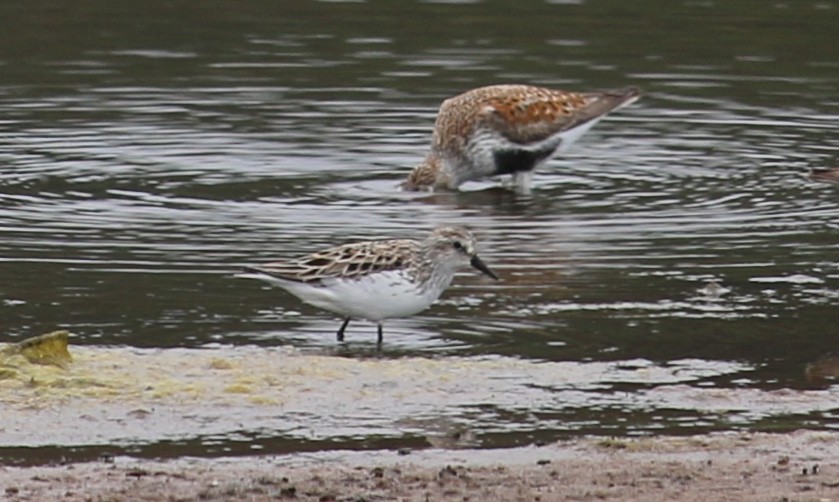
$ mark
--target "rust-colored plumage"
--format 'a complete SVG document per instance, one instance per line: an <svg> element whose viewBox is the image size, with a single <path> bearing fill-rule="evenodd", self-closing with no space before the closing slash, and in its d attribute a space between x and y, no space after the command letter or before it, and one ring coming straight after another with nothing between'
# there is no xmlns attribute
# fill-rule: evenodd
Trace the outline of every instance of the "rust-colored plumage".
<svg viewBox="0 0 839 502"><path fill-rule="evenodd" d="M423 163L417 166L402 186L407 190L455 188L466 181L503 174L513 174L517 181L527 182L530 172L555 152L568 146L606 114L637 99L640 93L635 87L613 91L578 93L525 85L495 85L471 90L443 102L438 113L430 152Z"/></svg>

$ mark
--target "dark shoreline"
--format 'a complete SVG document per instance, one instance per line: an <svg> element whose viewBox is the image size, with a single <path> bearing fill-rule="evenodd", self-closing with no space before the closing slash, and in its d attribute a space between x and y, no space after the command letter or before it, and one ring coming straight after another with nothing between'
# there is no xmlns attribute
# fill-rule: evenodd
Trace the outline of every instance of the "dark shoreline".
<svg viewBox="0 0 839 502"><path fill-rule="evenodd" d="M801 431L790 433L721 433L683 437L621 439L585 438L542 446L501 450L423 450L404 455L392 451L315 453L283 456L257 456L213 459L183 458L166 462L119 457L114 460L41 467L0 467L0 483L7 501L57 500L74 501L105 500L157 500L202 501L283 499L321 502L349 500L475 500L488 501L631 500L730 501L757 500L836 500L839 496L839 432Z"/></svg>

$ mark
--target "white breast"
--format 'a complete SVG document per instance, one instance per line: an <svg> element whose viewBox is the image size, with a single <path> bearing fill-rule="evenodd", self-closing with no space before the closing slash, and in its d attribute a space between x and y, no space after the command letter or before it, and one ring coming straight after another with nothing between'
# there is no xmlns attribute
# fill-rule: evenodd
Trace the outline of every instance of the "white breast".
<svg viewBox="0 0 839 502"><path fill-rule="evenodd" d="M317 307L349 317L380 321L385 319L411 316L425 309L433 303L452 280L435 281L434 287L422 288L409 280L406 275L398 271L386 271L355 279L327 278L319 285L274 280L273 283L279 285L303 301Z"/></svg>

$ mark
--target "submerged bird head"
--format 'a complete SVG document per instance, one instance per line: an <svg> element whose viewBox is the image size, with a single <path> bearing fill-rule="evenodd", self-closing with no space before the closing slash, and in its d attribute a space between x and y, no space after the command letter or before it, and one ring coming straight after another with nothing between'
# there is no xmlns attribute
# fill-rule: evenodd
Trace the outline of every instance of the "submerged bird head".
<svg viewBox="0 0 839 502"><path fill-rule="evenodd" d="M443 162L438 155L432 152L426 157L424 161L415 167L404 181L399 186L405 191L433 191L439 189L452 189L457 187L452 185L451 180L449 175L443 167Z"/></svg>
<svg viewBox="0 0 839 502"><path fill-rule="evenodd" d="M431 253L443 258L442 262L452 264L457 267L469 265L495 280L499 280L498 276L489 269L477 255L476 242L474 236L468 229L458 226L448 226L435 229L432 233L423 243Z"/></svg>

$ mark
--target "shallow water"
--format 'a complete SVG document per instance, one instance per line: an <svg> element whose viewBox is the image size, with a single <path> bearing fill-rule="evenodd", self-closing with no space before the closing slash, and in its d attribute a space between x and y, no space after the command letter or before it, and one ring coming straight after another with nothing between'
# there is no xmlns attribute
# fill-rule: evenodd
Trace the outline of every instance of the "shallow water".
<svg viewBox="0 0 839 502"><path fill-rule="evenodd" d="M260 284L230 277L243 264L289 257L353 239L418 236L442 223L463 223L476 230L485 261L505 279L497 284L465 272L439 303L419 316L386 324L384 360L500 357L518 364L556 364L557 381L539 383L546 399L518 404L483 421L475 407L504 408L502 398L478 394L440 403L445 419L476 432L478 446L525 444L538 428L539 441L581 433L608 434L682 433L733 428L837 428L837 407L792 404L763 413L754 393L827 390L831 380L807 378L805 368L835 350L839 291L837 186L806 180L808 169L837 166L839 143L839 48L835 38L839 1L789 4L650 1L637 5L607 0L563 2L297 2L293 7L267 2L203 2L188 6L83 1L0 6L8 40L0 49L0 341L15 341L59 328L70 329L80 345L135 348L268 347L292 345L310 353L365 359L374 353L375 325L351 323L345 348L335 347L337 319ZM638 84L645 91L641 101L612 115L536 175L532 197L517 196L493 182L469 184L458 194L401 194L394 187L423 156L440 100L474 86L516 81L586 90ZM203 436L135 438L115 448L149 455L216 454L257 437L267 451L314 450L331 441L352 448L418 446L412 435L399 432L392 421L352 433L327 423L299 436L279 427L232 430L215 435L211 449ZM564 372L600 364L633 367L637 361L700 375L678 386L654 376L644 383L592 374L591 389L574 401ZM696 393L721 391L737 410L732 420L708 419ZM0 444L11 455L51 461L57 452L28 451L0 430ZM702 292L713 279L730 291L720 296ZM348 413L345 427L364 422Z"/></svg>

